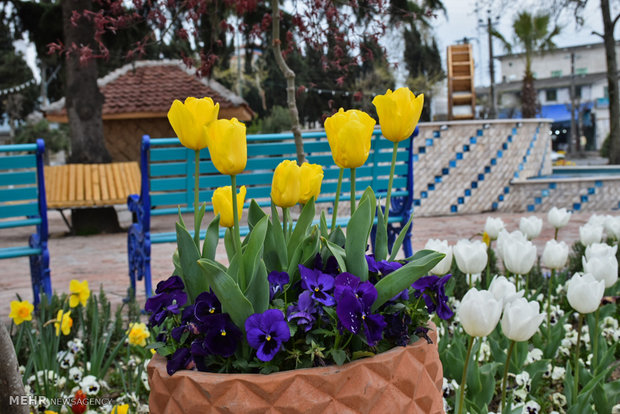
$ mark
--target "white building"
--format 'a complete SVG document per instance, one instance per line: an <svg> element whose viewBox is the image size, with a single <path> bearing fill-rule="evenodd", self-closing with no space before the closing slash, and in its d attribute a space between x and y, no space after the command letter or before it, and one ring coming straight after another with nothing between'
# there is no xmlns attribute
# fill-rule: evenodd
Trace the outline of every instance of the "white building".
<svg viewBox="0 0 620 414"><path fill-rule="evenodd" d="M555 135L556 147L563 148L570 133L570 87L573 82L575 87L577 117L581 127L581 134L587 137L587 149L598 149L609 132L609 114L608 110L609 100L607 87L605 50L603 43L556 48L544 54L535 54L532 59L532 68L540 106L539 116L554 119L553 135ZM525 68L525 55L521 53L497 57L501 64L501 81L496 84L496 93L499 117L520 117L520 94ZM478 96L488 94L488 88L481 88L476 91ZM620 42L616 42L618 61L620 67ZM571 57L574 53L574 78L571 74Z"/></svg>

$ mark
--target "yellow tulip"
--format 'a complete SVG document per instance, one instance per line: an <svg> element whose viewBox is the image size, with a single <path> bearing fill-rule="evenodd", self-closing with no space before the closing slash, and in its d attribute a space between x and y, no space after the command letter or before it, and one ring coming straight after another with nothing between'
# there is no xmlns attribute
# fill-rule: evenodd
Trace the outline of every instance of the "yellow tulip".
<svg viewBox="0 0 620 414"><path fill-rule="evenodd" d="M312 197L317 198L320 192L322 182L324 175L322 166L315 164L310 164L306 162L300 168L301 177L300 186L300 196L299 203L306 204Z"/></svg>
<svg viewBox="0 0 620 414"><path fill-rule="evenodd" d="M393 142L399 142L408 138L413 132L420 118L424 101L424 95L421 94L416 97L408 88L404 87L392 92L389 88L385 94L376 96L372 101L376 109L381 127L382 133L387 139Z"/></svg>
<svg viewBox="0 0 620 414"><path fill-rule="evenodd" d="M25 321L32 321L32 313L34 309L33 305L27 301L18 301L14 300L16 301L11 301L10 306L11 310L9 316L14 321L15 325L19 325Z"/></svg>
<svg viewBox="0 0 620 414"><path fill-rule="evenodd" d="M350 110L344 111L341 107L338 112L325 120L325 128L334 161L340 168L356 168L362 166L366 161L369 154L371 143L371 138L376 121L363 111L355 110Z"/></svg>
<svg viewBox="0 0 620 414"><path fill-rule="evenodd" d="M72 318L70 317L71 311L64 313L63 310L59 310L57 314L56 320L54 324L56 331L56 336L60 336L60 331L62 331L63 335L69 335L73 322Z"/></svg>
<svg viewBox="0 0 620 414"><path fill-rule="evenodd" d="M195 150L200 150L207 147L207 134L204 127L217 120L219 109L219 104L214 104L212 99L207 97L200 99L192 97L188 97L183 104L178 100L174 101L168 113L168 118L171 125L181 142L186 147Z"/></svg>
<svg viewBox="0 0 620 414"><path fill-rule="evenodd" d="M225 119L217 120L211 123L208 128L208 146L213 164L220 173L228 175L236 175L240 173L245 169L247 160L246 128L243 123L239 122L235 117L229 120Z"/></svg>
<svg viewBox="0 0 620 414"><path fill-rule="evenodd" d="M89 286L87 280L80 282L76 280L71 280L70 283L70 304L69 302L71 308L77 307L80 303L85 307L90 294Z"/></svg>
<svg viewBox="0 0 620 414"><path fill-rule="evenodd" d="M271 193L271 198L276 205L285 208L292 207L300 200L301 190L301 169L295 161L288 160L284 160L275 169L272 182Z"/></svg>
<svg viewBox="0 0 620 414"><path fill-rule="evenodd" d="M117 405L113 407L111 413L109 414L127 414L129 411L129 406L128 404L124 404L122 405Z"/></svg>
<svg viewBox="0 0 620 414"><path fill-rule="evenodd" d="M145 323L133 323L129 325L129 329L127 332L128 336L128 340L131 345L135 345L143 347L146 346L146 339L150 337L150 333L147 328Z"/></svg>
<svg viewBox="0 0 620 414"><path fill-rule="evenodd" d="M212 202L215 215L220 214L220 225L228 228L233 227L234 223L232 195L232 186L224 186L216 189L213 193L212 198ZM238 218L240 220L242 216L243 206L246 194L246 186L241 186L237 194Z"/></svg>

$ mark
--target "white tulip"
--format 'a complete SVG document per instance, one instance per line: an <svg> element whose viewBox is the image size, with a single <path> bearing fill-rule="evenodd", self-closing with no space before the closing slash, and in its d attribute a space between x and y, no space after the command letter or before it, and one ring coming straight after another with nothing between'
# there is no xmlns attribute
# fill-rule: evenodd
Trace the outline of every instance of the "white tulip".
<svg viewBox="0 0 620 414"><path fill-rule="evenodd" d="M563 268L566 264L568 257L569 251L569 247L564 241L558 242L553 239L547 242L544 249L542 256L542 265L550 269L559 269Z"/></svg>
<svg viewBox="0 0 620 414"><path fill-rule="evenodd" d="M496 240L499 234L504 228L504 221L500 218L487 217L485 225L484 230L489 236L490 240Z"/></svg>
<svg viewBox="0 0 620 414"><path fill-rule="evenodd" d="M504 263L507 269L512 273L519 275L524 275L530 272L536 260L537 256L536 246L531 241L511 240L510 242L506 242L502 247L503 257Z"/></svg>
<svg viewBox="0 0 620 414"><path fill-rule="evenodd" d="M502 306L504 306L508 303L522 297L524 293L524 290L516 291L515 285L511 282L504 276L495 276L491 282L489 286L489 290L494 296L498 300L502 303Z"/></svg>
<svg viewBox="0 0 620 414"><path fill-rule="evenodd" d="M616 256L618 245L610 246L605 243L594 243L587 246L585 252L585 256L589 261L592 257L609 256Z"/></svg>
<svg viewBox="0 0 620 414"><path fill-rule="evenodd" d="M613 238L616 240L620 240L620 216L607 216L604 223L604 227L608 237Z"/></svg>
<svg viewBox="0 0 620 414"><path fill-rule="evenodd" d="M585 246L595 243L600 243L603 237L603 226L598 225L585 224L579 228L580 239L581 243Z"/></svg>
<svg viewBox="0 0 620 414"><path fill-rule="evenodd" d="M543 220L535 216L528 217L523 217L520 219L520 223L519 227L520 231L526 235L529 240L533 239L539 236L542 230L543 224Z"/></svg>
<svg viewBox="0 0 620 414"><path fill-rule="evenodd" d="M587 224L598 226L604 226L604 224L608 216L602 215L592 214L588 220L586 224Z"/></svg>
<svg viewBox="0 0 620 414"><path fill-rule="evenodd" d="M452 247L448 245L448 240L429 239L425 245L425 249L433 250L445 254L445 257L436 265L430 271L431 274L440 276L446 274L450 271L452 263L453 255L452 251Z"/></svg>
<svg viewBox="0 0 620 414"><path fill-rule="evenodd" d="M471 241L466 239L463 239L458 241L453 250L457 265L462 272L470 275L480 273L484 270L487 264L488 257L487 254L487 246L480 240Z"/></svg>
<svg viewBox="0 0 620 414"><path fill-rule="evenodd" d="M471 288L463 297L457 310L457 314L466 333L471 336L483 337L489 335L496 327L502 312L502 306L500 301L496 300L491 292L484 290L479 291L475 288Z"/></svg>
<svg viewBox="0 0 620 414"><path fill-rule="evenodd" d="M605 285L604 281L595 279L594 276L588 273L583 274L577 273L568 281L567 298L572 308L583 314L594 312L599 306L604 293Z"/></svg>
<svg viewBox="0 0 620 414"><path fill-rule="evenodd" d="M571 216L571 212L569 212L564 208L560 209L553 207L548 214L548 221L554 228L558 229L566 226Z"/></svg>
<svg viewBox="0 0 620 414"><path fill-rule="evenodd" d="M520 342L529 340L536 332L546 315L540 312L539 303L535 301L528 302L526 298L520 298L508 303L504 307L503 315L501 321L502 330L505 336L513 341Z"/></svg>
<svg viewBox="0 0 620 414"><path fill-rule="evenodd" d="M497 243L497 253L500 258L503 262L504 258L503 249L505 245L512 243L512 241L520 241L527 242L527 236L519 230L514 231L510 233L503 229L498 236Z"/></svg>
<svg viewBox="0 0 620 414"><path fill-rule="evenodd" d="M614 285L618 279L618 262L615 256L608 255L606 256L596 256L589 259L582 257L582 261L584 272L587 273L592 274L596 280L603 280L605 284L605 288L608 288Z"/></svg>

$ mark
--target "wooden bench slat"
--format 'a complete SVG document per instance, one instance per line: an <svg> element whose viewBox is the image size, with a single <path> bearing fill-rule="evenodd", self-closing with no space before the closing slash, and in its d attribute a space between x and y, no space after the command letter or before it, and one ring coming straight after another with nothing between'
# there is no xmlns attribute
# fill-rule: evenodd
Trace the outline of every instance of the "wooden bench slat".
<svg viewBox="0 0 620 414"><path fill-rule="evenodd" d="M85 170L84 165L80 165L76 170L77 177L76 178L76 186L77 184L75 200L79 203L83 205L85 200L84 196L85 192L84 182L85 178Z"/></svg>
<svg viewBox="0 0 620 414"><path fill-rule="evenodd" d="M70 164L67 173L68 173L69 189L67 200L75 200L76 198L77 188L77 179L76 175L77 175L78 166L75 164Z"/></svg>
<svg viewBox="0 0 620 414"><path fill-rule="evenodd" d="M84 179L85 191L85 196L84 200L90 202L90 200L93 200L93 181L92 170L90 166L85 166L84 170L84 174L85 180Z"/></svg>

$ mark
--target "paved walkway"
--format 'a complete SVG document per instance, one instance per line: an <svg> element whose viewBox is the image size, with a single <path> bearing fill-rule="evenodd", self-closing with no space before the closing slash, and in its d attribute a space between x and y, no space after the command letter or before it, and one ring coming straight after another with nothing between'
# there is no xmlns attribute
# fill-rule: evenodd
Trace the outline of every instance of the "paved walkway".
<svg viewBox="0 0 620 414"><path fill-rule="evenodd" d="M127 261L126 233L122 233L86 236L67 236L67 229L60 216L56 211L49 211L51 237L49 243L51 262L51 273L53 289L58 292L68 292L70 279L88 280L91 289L97 290L101 284L113 303L120 303L126 292L129 285ZM414 219L413 234L413 250L422 249L429 238L447 239L452 244L462 238L467 238L482 232L487 216L501 217L510 231L518 229L519 219L525 214L509 214L492 213L476 215L461 215L419 218ZM28 257L0 261L0 321L8 315L10 301L15 299L18 293L23 299L32 300ZM152 249L152 270L154 287L158 281L170 276L173 270L171 260L176 244L153 244ZM573 215L568 226L560 231L560 238L570 244L579 238L578 228L585 223L591 213L578 213ZM0 247L27 244L29 230L19 229L0 230ZM154 217L152 226L154 231L173 231L175 217ZM546 221L546 214L537 213L544 221L543 234L535 241L541 254L546 241L553 237L553 230ZM144 289L143 284L138 287L138 300L144 302ZM218 251L218 260L226 259L222 242ZM123 225L127 225L127 216L125 216ZM599 214L609 214L613 212L599 212ZM189 217L185 223L193 223Z"/></svg>

